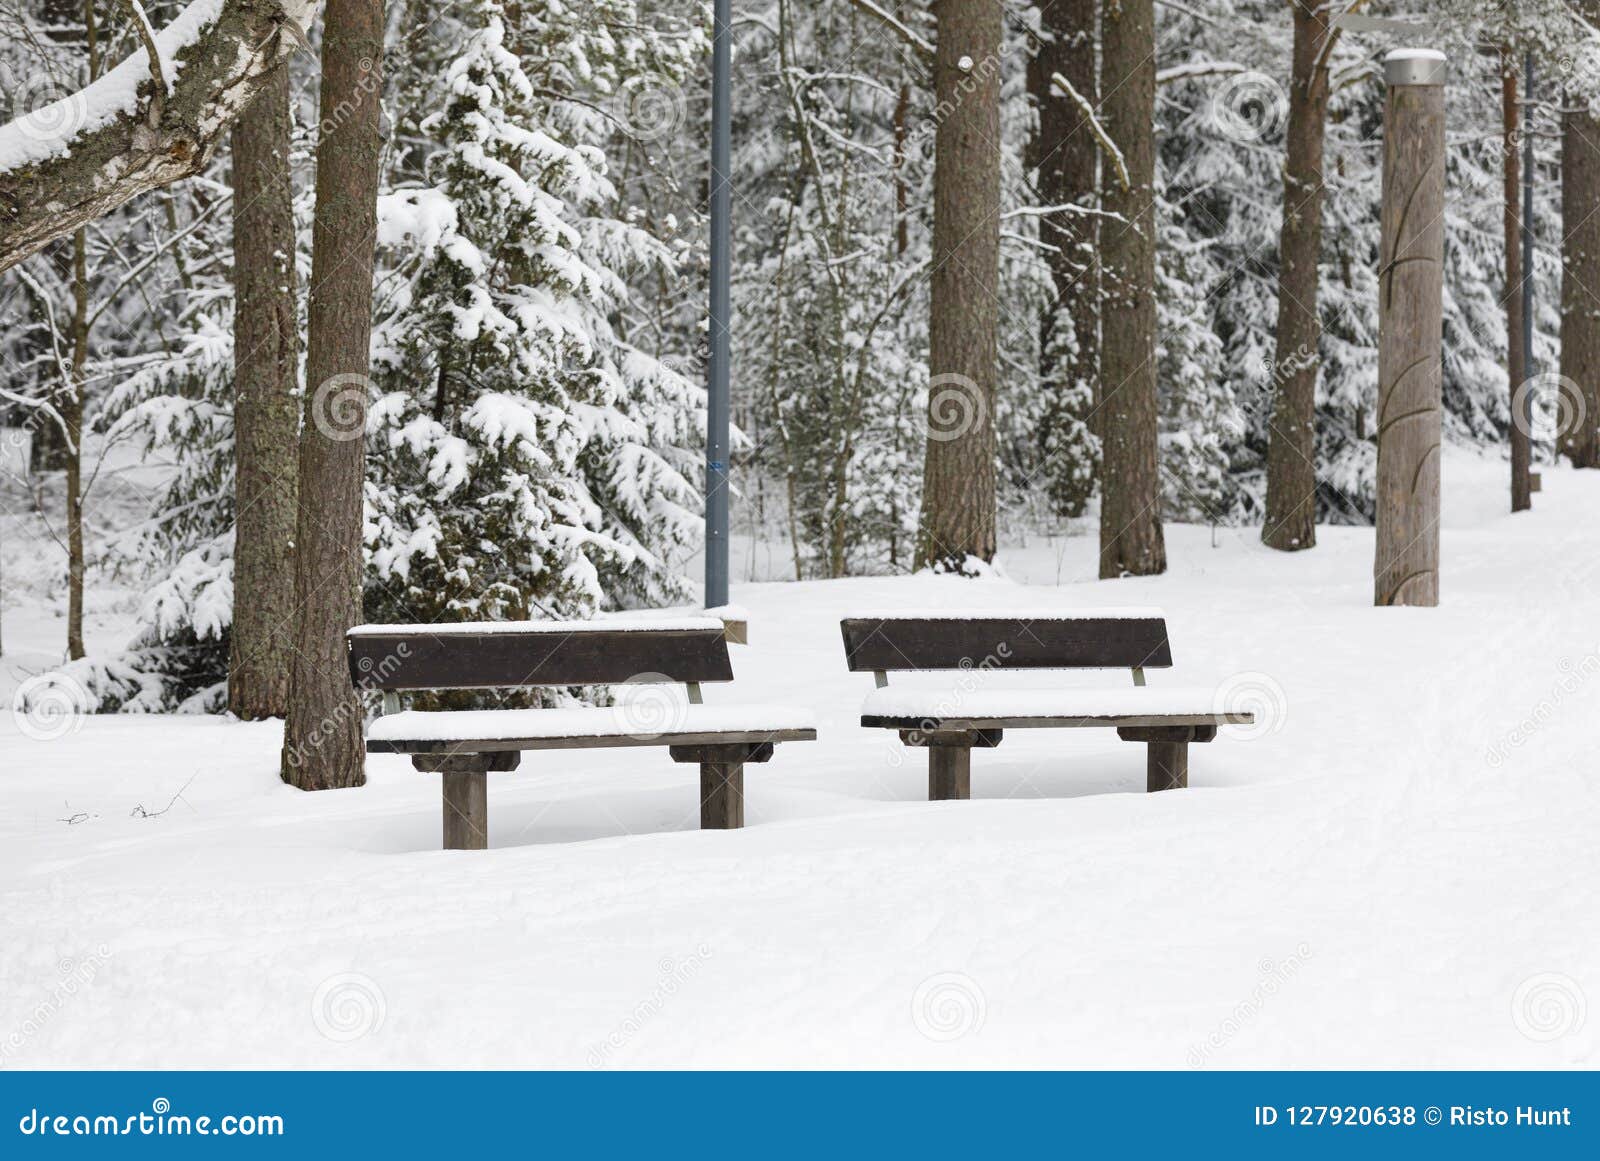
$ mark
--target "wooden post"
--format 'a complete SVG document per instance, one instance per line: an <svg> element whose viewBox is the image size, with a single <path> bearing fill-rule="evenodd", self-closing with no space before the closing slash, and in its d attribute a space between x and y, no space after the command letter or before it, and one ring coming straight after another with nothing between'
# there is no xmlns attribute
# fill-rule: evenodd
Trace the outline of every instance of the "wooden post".
<svg viewBox="0 0 1600 1161"><path fill-rule="evenodd" d="M1440 450L1442 397L1442 279L1445 158L1444 107L1445 57L1431 50L1395 50L1385 59L1386 99L1379 283L1379 335L1375 605L1437 606L1439 591Z"/></svg>
<svg viewBox="0 0 1600 1161"><path fill-rule="evenodd" d="M515 751L502 752L449 754L415 754L412 758L414 769L442 774L442 847L448 850L487 850L487 772L515 770L520 763L520 754Z"/></svg>
<svg viewBox="0 0 1600 1161"><path fill-rule="evenodd" d="M928 797L930 801L955 800L970 800L971 747L966 745L934 744L928 747L929 761Z"/></svg>
<svg viewBox="0 0 1600 1161"><path fill-rule="evenodd" d="M743 763L736 761L708 762L700 764L701 806L701 829L738 829L744 826L744 796Z"/></svg>
<svg viewBox="0 0 1600 1161"><path fill-rule="evenodd" d="M1150 742L1147 746L1147 792L1152 793L1172 789L1182 789L1188 787L1188 742Z"/></svg>
<svg viewBox="0 0 1600 1161"><path fill-rule="evenodd" d="M669 746L669 755L678 763L697 763L700 768L700 820L702 829L740 829L745 821L743 768L746 763L763 763L770 760L774 749L773 743L750 742Z"/></svg>
<svg viewBox="0 0 1600 1161"><path fill-rule="evenodd" d="M1214 725L1200 726L1154 727L1118 727L1118 733L1122 740L1140 742L1147 744L1147 793L1188 787L1188 747L1191 742L1205 743L1214 740L1218 728Z"/></svg>
<svg viewBox="0 0 1600 1161"><path fill-rule="evenodd" d="M443 816L442 845L447 850L487 850L487 773L481 770L465 771L447 771L443 772Z"/></svg>
<svg viewBox="0 0 1600 1161"><path fill-rule="evenodd" d="M901 730L902 741L908 746L927 748L929 757L928 798L933 801L970 799L971 748L995 748L1004 736L1001 729L971 729L966 730Z"/></svg>

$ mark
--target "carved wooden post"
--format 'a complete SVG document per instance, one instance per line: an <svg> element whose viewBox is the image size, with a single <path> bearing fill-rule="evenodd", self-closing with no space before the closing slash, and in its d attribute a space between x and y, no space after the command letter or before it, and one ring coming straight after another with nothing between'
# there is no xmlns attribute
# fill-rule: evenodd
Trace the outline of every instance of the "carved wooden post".
<svg viewBox="0 0 1600 1161"><path fill-rule="evenodd" d="M1380 309L1375 604L1434 606L1438 603L1442 362L1442 278L1445 159L1444 106L1445 56L1430 50L1395 50L1385 59L1386 100L1379 283Z"/></svg>

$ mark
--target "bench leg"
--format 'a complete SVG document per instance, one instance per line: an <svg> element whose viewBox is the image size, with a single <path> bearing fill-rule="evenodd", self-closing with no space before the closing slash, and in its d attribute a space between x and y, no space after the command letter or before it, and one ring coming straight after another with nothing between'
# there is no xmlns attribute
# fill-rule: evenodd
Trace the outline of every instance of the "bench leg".
<svg viewBox="0 0 1600 1161"><path fill-rule="evenodd" d="M710 762L700 763L700 824L702 829L738 829L744 826L744 801L743 762Z"/></svg>
<svg viewBox="0 0 1600 1161"><path fill-rule="evenodd" d="M928 749L929 761L928 796L930 801L954 800L970 800L971 748L967 746L945 745L930 745Z"/></svg>
<svg viewBox="0 0 1600 1161"><path fill-rule="evenodd" d="M928 799L932 801L971 799L971 752L973 748L992 748L998 745L1004 735L1000 729L974 730L941 730L901 729L901 741L908 746L927 748L929 756Z"/></svg>
<svg viewBox="0 0 1600 1161"><path fill-rule="evenodd" d="M443 848L449 850L487 850L487 772L463 771L443 773Z"/></svg>
<svg viewBox="0 0 1600 1161"><path fill-rule="evenodd" d="M1177 727L1118 727L1118 734L1124 740L1147 743L1147 793L1188 787L1188 747L1191 742L1209 742L1215 738L1216 726L1181 726Z"/></svg>
<svg viewBox="0 0 1600 1161"><path fill-rule="evenodd" d="M442 847L448 850L487 850L487 776L489 772L515 770L520 763L520 753L504 752L456 754L413 754L413 766L420 771L441 773L442 777Z"/></svg>
<svg viewBox="0 0 1600 1161"><path fill-rule="evenodd" d="M1188 788L1188 742L1157 742L1148 742L1147 769L1147 792Z"/></svg>
<svg viewBox="0 0 1600 1161"><path fill-rule="evenodd" d="M700 820L702 829L738 829L744 827L744 764L769 762L774 748L772 743L726 743L714 744L669 746L669 755L678 763L698 763L700 770Z"/></svg>

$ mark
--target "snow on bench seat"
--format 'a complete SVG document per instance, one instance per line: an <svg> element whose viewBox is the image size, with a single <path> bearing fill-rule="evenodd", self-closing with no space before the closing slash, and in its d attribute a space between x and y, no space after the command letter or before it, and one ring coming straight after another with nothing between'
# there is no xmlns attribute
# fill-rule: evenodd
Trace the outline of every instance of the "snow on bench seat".
<svg viewBox="0 0 1600 1161"><path fill-rule="evenodd" d="M923 620L1002 621L1124 620L1166 619L1162 608L1147 606L1121 607L1012 607L981 609L964 606L947 608L915 608L871 609L844 614L847 620L919 621Z"/></svg>
<svg viewBox="0 0 1600 1161"><path fill-rule="evenodd" d="M914 728L924 722L960 723L973 728L1002 727L1007 724L1072 725L1202 725L1251 722L1249 712L1224 712L1219 708L1216 690L1202 687L1132 688L1106 690L1086 688L958 690L891 686L871 691L861 706L863 726Z"/></svg>
<svg viewBox="0 0 1600 1161"><path fill-rule="evenodd" d="M539 620L460 622L429 624L365 624L348 630L346 637L481 636L606 633L629 631L646 632L722 630L723 622L718 618L703 616L648 617L635 614L606 616L584 621Z"/></svg>
<svg viewBox="0 0 1600 1161"><path fill-rule="evenodd" d="M700 704L665 704L651 699L609 707L435 711L404 711L377 718L368 729L368 750L379 752L419 753L447 750L468 742L477 751L643 745L814 740L815 720L810 710L778 705L712 706Z"/></svg>

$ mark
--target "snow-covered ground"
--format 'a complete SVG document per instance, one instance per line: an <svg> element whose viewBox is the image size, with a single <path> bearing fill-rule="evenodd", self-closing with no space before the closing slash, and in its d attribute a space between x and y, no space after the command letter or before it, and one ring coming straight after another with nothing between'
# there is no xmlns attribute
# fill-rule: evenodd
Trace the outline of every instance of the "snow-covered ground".
<svg viewBox="0 0 1600 1161"><path fill-rule="evenodd" d="M1600 1053L1600 873L1600 477L1547 468L1534 513L1504 515L1506 465L1453 452L1447 463L1442 607L1371 609L1372 531L1325 527L1316 551L1289 557L1262 549L1253 530L1167 529L1171 572L1157 579L1094 581L1092 538L1036 543L1002 556L1010 582L912 578L736 585L733 599L750 610L752 646L734 651L736 683L707 689L708 703L789 702L815 708L822 737L747 771L747 829L700 833L693 770L654 750L528 754L520 772L491 776L489 852L440 852L439 783L395 757L374 757L365 789L305 795L277 782L278 726L207 719L89 718L55 740L33 740L0 712L0 1061L6 1066L1026 1066L1594 1066ZM1009 732L999 749L973 755L973 802L927 803L923 756L854 723L872 677L845 673L837 619L856 609L967 604L988 608L1158 605L1167 609L1177 665L1150 683L1207 687L1264 712L1262 725L1193 749L1190 791L1144 795L1143 751L1107 731ZM59 651L61 624L27 602L7 609L0 698ZM114 633L118 607L109 597L93 605L92 636Z"/></svg>

